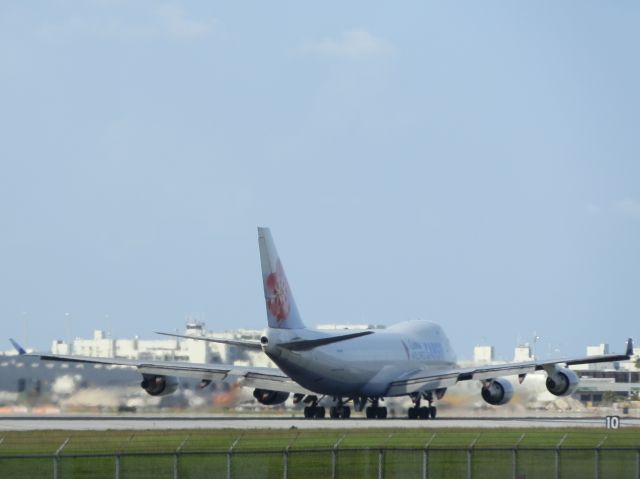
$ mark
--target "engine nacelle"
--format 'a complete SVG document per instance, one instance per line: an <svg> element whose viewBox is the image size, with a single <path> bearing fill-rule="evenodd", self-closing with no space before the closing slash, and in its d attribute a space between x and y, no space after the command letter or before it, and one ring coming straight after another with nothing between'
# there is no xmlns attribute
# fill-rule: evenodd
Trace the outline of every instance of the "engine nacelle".
<svg viewBox="0 0 640 479"><path fill-rule="evenodd" d="M151 396L165 396L171 394L176 391L179 385L179 381L176 377L159 375L143 374L143 379L140 386Z"/></svg>
<svg viewBox="0 0 640 479"><path fill-rule="evenodd" d="M488 403L492 405L503 405L507 403L512 399L514 391L510 382L503 378L496 379L493 379L488 381L483 385L481 393L483 399Z"/></svg>
<svg viewBox="0 0 640 479"><path fill-rule="evenodd" d="M575 372L566 368L560 368L552 374L549 374L546 380L546 387L551 394L558 396L567 396L572 394L578 386L579 380Z"/></svg>
<svg viewBox="0 0 640 479"><path fill-rule="evenodd" d="M254 398L260 403L264 405L275 405L283 403L287 400L289 396L289 392L284 392L276 391L261 389L256 388L253 393Z"/></svg>

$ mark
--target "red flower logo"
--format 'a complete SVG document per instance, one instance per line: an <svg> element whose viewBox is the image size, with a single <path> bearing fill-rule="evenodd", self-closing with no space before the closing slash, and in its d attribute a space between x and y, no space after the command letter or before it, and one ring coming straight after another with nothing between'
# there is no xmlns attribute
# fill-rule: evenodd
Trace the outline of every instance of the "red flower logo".
<svg viewBox="0 0 640 479"><path fill-rule="evenodd" d="M283 268L279 259L278 258L276 266L276 271L270 274L269 275L266 280L267 296L267 308L274 318L278 321L283 321L287 319L290 311L290 306L288 300L289 288Z"/></svg>

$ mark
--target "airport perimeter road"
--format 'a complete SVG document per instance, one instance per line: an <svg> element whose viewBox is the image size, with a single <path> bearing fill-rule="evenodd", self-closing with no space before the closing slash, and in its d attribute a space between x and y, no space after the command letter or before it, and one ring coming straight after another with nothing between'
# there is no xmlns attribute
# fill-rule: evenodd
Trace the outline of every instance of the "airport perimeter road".
<svg viewBox="0 0 640 479"><path fill-rule="evenodd" d="M294 427L300 429L343 429L394 428L573 428L606 428L606 421L604 417L529 417L507 418L485 418L461 417L430 420L390 419L380 420L353 419L343 420L308 420L297 418L275 417L183 416L47 416L43 417L25 416L0 417L0 431L59 430L153 430L176 429L286 429ZM640 427L640 418L629 418L621 417L619 428Z"/></svg>

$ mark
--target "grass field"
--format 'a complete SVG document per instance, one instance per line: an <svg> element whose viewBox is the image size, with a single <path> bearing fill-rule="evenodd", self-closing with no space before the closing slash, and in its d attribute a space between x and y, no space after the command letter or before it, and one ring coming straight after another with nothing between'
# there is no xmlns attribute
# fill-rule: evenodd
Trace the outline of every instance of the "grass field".
<svg viewBox="0 0 640 479"><path fill-rule="evenodd" d="M385 477L421 477L426 462L428 478L446 478L467 477L469 466L472 477L513 478L514 447L518 446L516 476L528 479L554 477L556 464L556 447L561 443L558 465L561 477L636 477L640 429L622 429L615 431L575 429L571 430L505 430L431 429L425 430L388 429L356 430L263 430L105 431L45 431L0 433L0 477L20 478L53 477L55 466L58 478L114 478L118 472L119 478L174 478L176 473L180 478L227 477L230 448L232 477L284 477L285 461L288 477L332 477L334 470L337 477L377 477L379 467ZM52 457L64 443L56 466ZM176 461L176 450L181 453ZM428 444L428 454L423 453Z"/></svg>

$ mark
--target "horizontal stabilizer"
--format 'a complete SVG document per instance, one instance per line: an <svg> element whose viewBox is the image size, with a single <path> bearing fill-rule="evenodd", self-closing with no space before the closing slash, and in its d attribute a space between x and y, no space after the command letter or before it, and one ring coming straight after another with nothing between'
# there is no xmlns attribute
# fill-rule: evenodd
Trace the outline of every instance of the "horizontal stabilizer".
<svg viewBox="0 0 640 479"><path fill-rule="evenodd" d="M210 337L196 336L183 335L171 333L161 332L154 332L161 335L174 337L186 339L190 339L211 342L224 344L252 349L257 350L261 350L261 345L259 341L247 340L226 339Z"/></svg>
<svg viewBox="0 0 640 479"><path fill-rule="evenodd" d="M356 338L375 333L372 331L363 331L361 332L353 333L337 336L332 336L318 339L294 341L285 343L279 343L278 346L294 351L300 351L313 349L313 348L330 344Z"/></svg>

